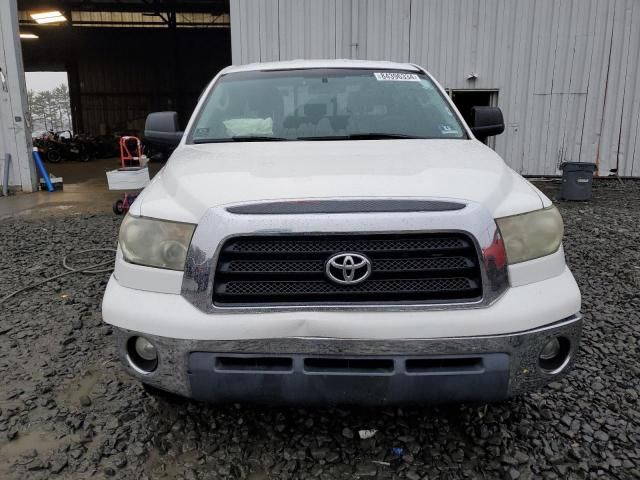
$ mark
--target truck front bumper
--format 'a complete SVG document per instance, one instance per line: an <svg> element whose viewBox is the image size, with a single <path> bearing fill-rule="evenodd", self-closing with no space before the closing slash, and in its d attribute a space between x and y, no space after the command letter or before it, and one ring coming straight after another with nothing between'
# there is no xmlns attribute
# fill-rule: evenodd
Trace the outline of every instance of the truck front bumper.
<svg viewBox="0 0 640 480"><path fill-rule="evenodd" d="M167 391L198 400L220 402L248 401L261 403L300 404L362 404L367 405L408 404L426 404L469 401L496 401L539 388L565 374L574 363L581 333L582 317L577 314L548 325L522 332L498 335L424 339L351 339L299 337L228 340L191 340L171 338L115 328L118 353L129 373L143 382ZM137 336L143 336L156 347L158 359L154 371L147 372L137 367L131 352ZM555 362L540 363L540 352L552 338L558 338L561 346L561 355Z"/></svg>

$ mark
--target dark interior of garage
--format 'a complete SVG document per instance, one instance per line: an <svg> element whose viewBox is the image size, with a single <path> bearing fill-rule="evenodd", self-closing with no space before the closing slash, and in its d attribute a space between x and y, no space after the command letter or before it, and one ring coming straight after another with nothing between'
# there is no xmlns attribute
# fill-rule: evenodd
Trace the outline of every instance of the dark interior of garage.
<svg viewBox="0 0 640 480"><path fill-rule="evenodd" d="M176 110L182 123L187 121L203 89L219 70L231 63L231 56L228 0L204 0L195 2L163 0L124 0L120 1L74 0L67 1L19 0L20 30L39 37L22 43L25 71L67 71L74 132L92 135L108 135L120 133L140 134L146 115L152 111ZM67 20L59 23L39 25L31 17L32 13L53 10L61 12Z"/></svg>

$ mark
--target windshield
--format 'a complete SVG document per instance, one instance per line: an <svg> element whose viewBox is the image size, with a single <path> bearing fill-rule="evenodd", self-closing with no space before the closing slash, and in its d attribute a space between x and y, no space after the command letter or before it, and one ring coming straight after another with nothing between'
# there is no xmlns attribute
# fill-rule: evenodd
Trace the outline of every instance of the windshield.
<svg viewBox="0 0 640 480"><path fill-rule="evenodd" d="M323 140L406 138L455 139L467 138L464 129L439 90L427 76L416 72L360 69L303 69L293 70L236 72L223 76L216 83L199 113L188 142L205 143L232 141Z"/></svg>

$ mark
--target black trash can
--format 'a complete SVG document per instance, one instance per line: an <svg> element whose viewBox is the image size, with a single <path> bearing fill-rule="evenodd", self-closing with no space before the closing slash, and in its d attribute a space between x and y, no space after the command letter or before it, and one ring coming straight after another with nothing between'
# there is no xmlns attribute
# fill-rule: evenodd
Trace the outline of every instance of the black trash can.
<svg viewBox="0 0 640 480"><path fill-rule="evenodd" d="M592 188L593 174L596 170L596 164L584 162L565 162L560 165L562 172L562 184L559 196L559 200L580 201L586 201L592 199Z"/></svg>

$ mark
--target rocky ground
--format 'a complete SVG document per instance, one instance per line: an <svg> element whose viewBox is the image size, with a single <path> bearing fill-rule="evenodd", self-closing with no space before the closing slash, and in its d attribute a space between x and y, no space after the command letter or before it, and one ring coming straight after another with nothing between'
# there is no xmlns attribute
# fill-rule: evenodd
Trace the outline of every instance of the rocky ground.
<svg viewBox="0 0 640 480"><path fill-rule="evenodd" d="M565 247L568 261L583 291L584 336L577 368L566 378L536 393L499 404L402 409L327 408L323 409L268 408L245 405L209 406L189 402L175 407L147 396L139 385L123 374L116 360L109 327L101 323L100 302L109 274L67 276L0 303L0 478L90 478L285 479L398 478L416 479L461 478L620 478L640 478L640 296L640 183L598 182L593 202L560 204L566 223ZM23 285L63 272L60 261L65 254L82 249L113 246L120 219L107 215L68 211L49 216L21 216L0 220L0 298ZM371 439L361 440L358 431L366 428L379 430ZM539 186L553 195L557 184L545 183ZM91 261L98 262L106 257L98 255Z"/></svg>

